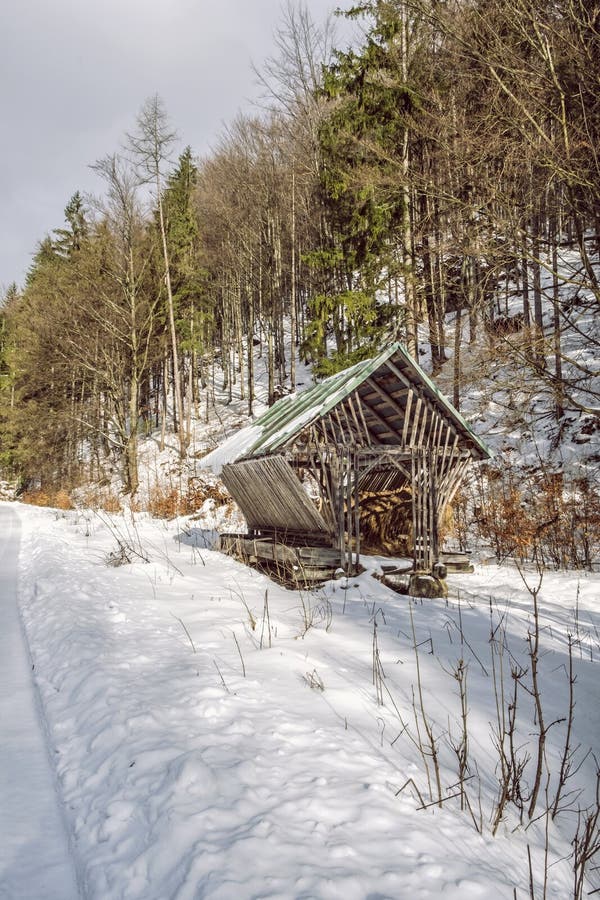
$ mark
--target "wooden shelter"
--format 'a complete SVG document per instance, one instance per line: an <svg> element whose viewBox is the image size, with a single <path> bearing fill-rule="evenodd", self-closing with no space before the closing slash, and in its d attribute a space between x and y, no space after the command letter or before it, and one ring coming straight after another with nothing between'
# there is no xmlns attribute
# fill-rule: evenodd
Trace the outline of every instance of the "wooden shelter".
<svg viewBox="0 0 600 900"><path fill-rule="evenodd" d="M297 395L284 397L217 453L223 464L221 478L246 517L251 540L298 548L306 558L321 548L348 573L357 568L361 550L384 552L391 556L411 556L416 571L431 571L438 560L440 521L470 463L490 457L490 452L401 344L395 343L375 358L358 363Z"/></svg>

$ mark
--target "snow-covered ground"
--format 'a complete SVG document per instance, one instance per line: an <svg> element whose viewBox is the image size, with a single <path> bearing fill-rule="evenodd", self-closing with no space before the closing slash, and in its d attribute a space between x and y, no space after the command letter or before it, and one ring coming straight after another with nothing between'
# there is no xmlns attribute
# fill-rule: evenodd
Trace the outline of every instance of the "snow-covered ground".
<svg viewBox="0 0 600 900"><path fill-rule="evenodd" d="M44 720L32 675L32 665L18 610L17 597L17 563L19 547L19 518L8 504L0 504L0 531L3 539L0 545L0 881L0 899L7 900L73 900L78 897L75 871L68 847L68 834L62 813L62 803L56 791L56 773L48 752Z"/></svg>
<svg viewBox="0 0 600 900"><path fill-rule="evenodd" d="M209 547L213 537L209 518L164 522L79 511L61 513L16 505L22 528L19 599L61 800L83 896L95 900L165 900L273 898L461 898L530 898L530 876L537 896L573 897L573 845L580 810L596 803L595 758L600 730L598 687L600 575L545 573L540 591L539 674L546 738L540 794L531 821L527 815L537 756L539 729L533 706L527 636L533 631L532 596L515 568L478 567L474 575L451 576L451 598L416 603L387 589L369 574L328 584L315 593L287 590ZM513 746L525 769L521 785L526 810L521 823L516 805L509 802L495 836L492 826L499 793L498 728L507 721L515 678L519 683ZM569 714L569 634L571 638L575 699L566 785L555 818L544 813L555 801ZM461 740L460 659L466 667L467 746ZM439 799L428 727L438 761L442 806L430 803ZM24 844L30 835L26 819L14 823ZM464 784L461 810L459 762L462 753ZM536 573L523 574L534 592ZM599 886L594 872L586 891Z"/></svg>

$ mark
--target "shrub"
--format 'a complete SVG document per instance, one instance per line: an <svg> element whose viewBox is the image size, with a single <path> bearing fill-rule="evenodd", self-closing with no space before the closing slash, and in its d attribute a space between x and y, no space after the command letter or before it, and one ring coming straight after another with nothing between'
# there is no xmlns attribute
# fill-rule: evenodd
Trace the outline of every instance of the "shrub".
<svg viewBox="0 0 600 900"><path fill-rule="evenodd" d="M63 488L55 490L45 490L41 489L26 491L21 494L20 500L25 503L42 507L47 507L65 510L74 509L70 494Z"/></svg>
<svg viewBox="0 0 600 900"><path fill-rule="evenodd" d="M591 568L600 555L600 494L587 478L569 479L561 473L539 470L524 472L514 467L505 467L502 471L490 467L475 478L458 499L458 513L455 517L461 524L459 537L464 540L465 508L471 508L476 536L490 543L498 559L513 556L524 561L538 556L541 561L556 568Z"/></svg>
<svg viewBox="0 0 600 900"><path fill-rule="evenodd" d="M185 492L176 487L165 487L157 485L150 491L148 501L148 510L154 517L170 519L180 515L191 515L201 508L208 498L214 500L216 505L221 506L231 503L230 496L219 482L211 483L196 479L189 482Z"/></svg>
<svg viewBox="0 0 600 900"><path fill-rule="evenodd" d="M79 492L78 497L80 504L91 509L98 510L102 510L109 513L117 513L121 511L121 504L118 496L109 489L96 486L91 486Z"/></svg>

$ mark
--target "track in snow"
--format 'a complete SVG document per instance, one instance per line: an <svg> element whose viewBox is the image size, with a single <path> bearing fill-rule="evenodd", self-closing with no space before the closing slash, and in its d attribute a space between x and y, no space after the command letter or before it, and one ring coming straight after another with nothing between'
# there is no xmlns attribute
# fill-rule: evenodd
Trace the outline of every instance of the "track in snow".
<svg viewBox="0 0 600 900"><path fill-rule="evenodd" d="M70 856L66 829L62 816L32 673L31 662L19 615L17 600L17 566L20 538L19 519L10 505L0 503L0 900L74 900L79 897L74 866Z"/></svg>

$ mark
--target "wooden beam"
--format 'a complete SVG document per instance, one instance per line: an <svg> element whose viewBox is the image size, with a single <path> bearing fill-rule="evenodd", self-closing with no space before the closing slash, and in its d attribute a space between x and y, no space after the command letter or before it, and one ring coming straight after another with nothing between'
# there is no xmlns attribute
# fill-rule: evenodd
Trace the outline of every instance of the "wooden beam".
<svg viewBox="0 0 600 900"><path fill-rule="evenodd" d="M341 443L344 445L348 443L352 443L351 436L347 435L346 430L344 428L337 406L330 412L330 416L335 416L336 421L340 431L341 437Z"/></svg>
<svg viewBox="0 0 600 900"><path fill-rule="evenodd" d="M401 435L395 428L391 427L390 423L383 418L375 409L365 402L364 398L361 398L364 406L377 420L384 428L389 435L396 436L400 442L401 440Z"/></svg>
<svg viewBox="0 0 600 900"><path fill-rule="evenodd" d="M404 385L410 389L414 388L414 384L389 360L387 360L385 364L392 372Z"/></svg>
<svg viewBox="0 0 600 900"><path fill-rule="evenodd" d="M322 417L321 422L327 437L327 442L332 443L336 445L341 443L340 438L337 432L335 423L330 411L329 413Z"/></svg>
<svg viewBox="0 0 600 900"><path fill-rule="evenodd" d="M380 386L369 376L366 380L369 385L377 392L384 402L390 405L401 417L403 421L406 414L406 409L400 406L400 405L385 389Z"/></svg>
<svg viewBox="0 0 600 900"><path fill-rule="evenodd" d="M365 417L364 417L362 400L360 396L356 390L353 395L353 402L356 401L357 408L366 433L371 436L373 440L376 444L381 445L383 442L379 440L378 436L368 427Z"/></svg>
<svg viewBox="0 0 600 900"><path fill-rule="evenodd" d="M419 423L420 413L423 401L421 396L417 395L417 401L413 421L410 439L410 443L411 447L415 447L416 445L415 441L417 432L417 428Z"/></svg>
<svg viewBox="0 0 600 900"><path fill-rule="evenodd" d="M424 399L424 414L422 418L421 428L419 432L418 443L419 447L423 447L424 441L424 435L429 413L432 413L432 410L428 403Z"/></svg>
<svg viewBox="0 0 600 900"><path fill-rule="evenodd" d="M454 438L451 449L449 451L446 456L444 471L444 478L451 471L458 449L459 438L457 434L454 434ZM453 432L449 428L449 436L452 437Z"/></svg>
<svg viewBox="0 0 600 900"><path fill-rule="evenodd" d="M418 494L417 475L415 453L413 452L411 459L411 474L412 496L411 494L412 518L413 548L413 563L415 568L418 568L418 546L417 523L417 500Z"/></svg>
<svg viewBox="0 0 600 900"><path fill-rule="evenodd" d="M411 388L408 393L407 404L405 413L405 417L403 426L402 439L402 446L406 446L407 439L410 420L410 413L414 396L414 392Z"/></svg>
<svg viewBox="0 0 600 900"><path fill-rule="evenodd" d="M362 431L356 426L350 414L349 407L345 403L339 406L339 410L347 424L348 430L352 439L352 448L363 443Z"/></svg>
<svg viewBox="0 0 600 900"><path fill-rule="evenodd" d="M360 508L359 469L358 453L355 452L353 457L354 479L354 516L355 538L356 565L357 571L360 564L361 538L360 527Z"/></svg>
<svg viewBox="0 0 600 900"><path fill-rule="evenodd" d="M438 422L437 411L434 409L431 410L431 415L427 437L425 445L427 450L430 450L432 447L436 432Z"/></svg>
<svg viewBox="0 0 600 900"><path fill-rule="evenodd" d="M352 396L349 396L344 404L344 409L347 404L358 435L362 437L367 443L370 448L372 441L372 436L366 428L366 424L363 428L359 423L352 398ZM359 445L362 441L358 441Z"/></svg>

